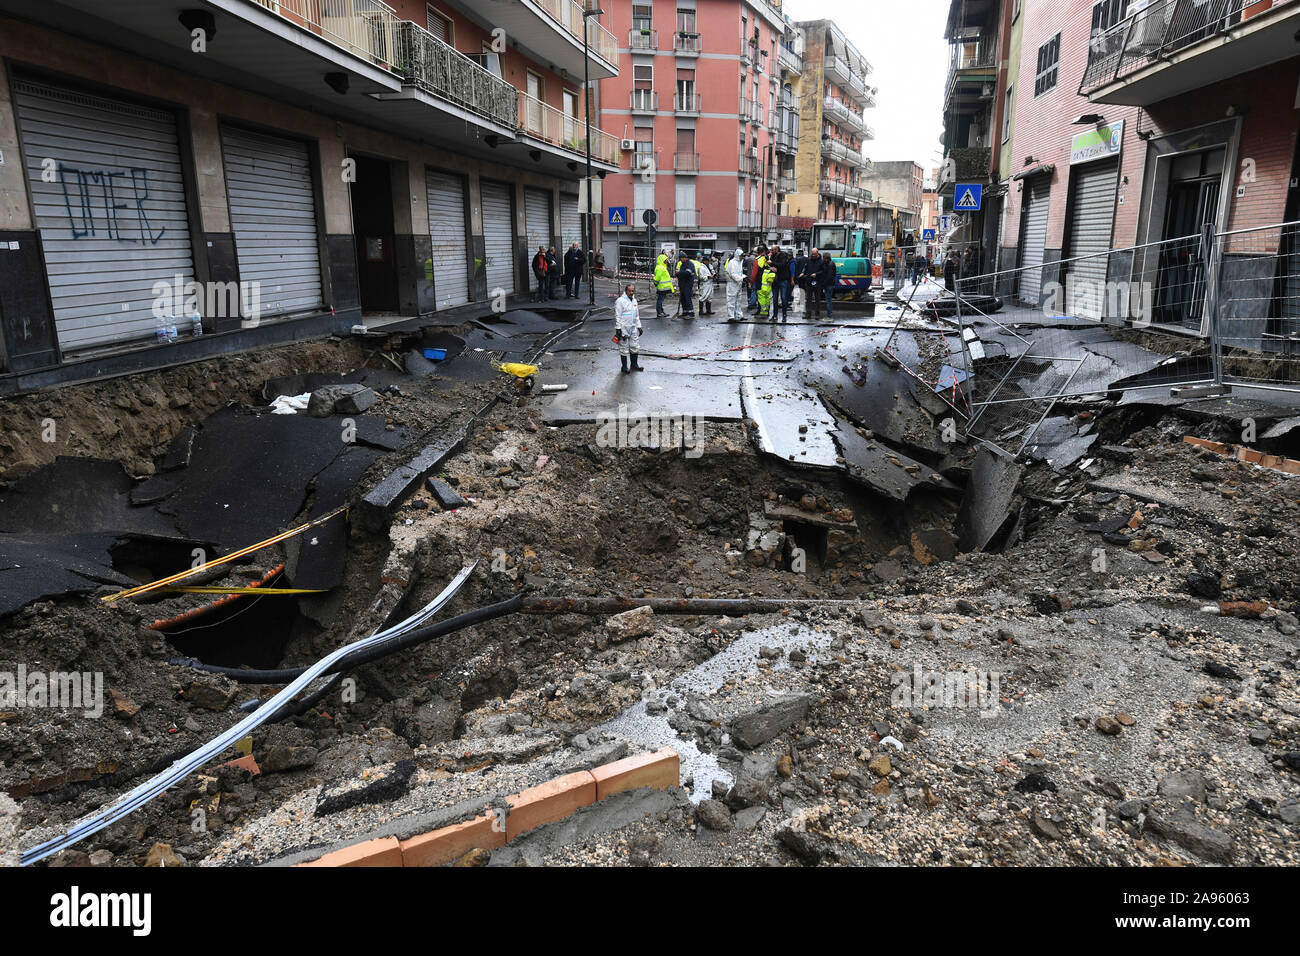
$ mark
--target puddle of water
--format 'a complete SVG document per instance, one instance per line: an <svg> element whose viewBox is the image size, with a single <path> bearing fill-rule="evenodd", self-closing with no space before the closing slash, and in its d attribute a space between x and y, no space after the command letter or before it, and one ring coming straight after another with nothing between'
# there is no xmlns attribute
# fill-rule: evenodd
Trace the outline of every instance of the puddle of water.
<svg viewBox="0 0 1300 956"><path fill-rule="evenodd" d="M652 697L661 701L675 695L683 707L688 694L708 699L726 683L755 673L758 669L760 646L782 648L783 655L771 663L773 672L789 668L788 654L791 650L800 649L807 653L810 663L816 659L816 652L832 643L832 635L788 623L745 633L726 649L654 691ZM681 738L667 721L672 711L652 715L646 711L646 701L642 700L597 728L642 744L649 748L671 747L679 753L682 778L693 777L692 802L697 803L711 796L713 780L722 780L729 788L734 782L733 775L722 767L714 754L702 752L693 738Z"/></svg>

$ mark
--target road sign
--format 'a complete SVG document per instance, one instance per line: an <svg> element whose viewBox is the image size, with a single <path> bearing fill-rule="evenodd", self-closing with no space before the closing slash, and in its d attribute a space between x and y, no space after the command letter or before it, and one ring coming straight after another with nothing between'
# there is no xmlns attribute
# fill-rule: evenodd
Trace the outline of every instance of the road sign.
<svg viewBox="0 0 1300 956"><path fill-rule="evenodd" d="M930 242L935 240L936 236L935 230L931 228L923 229L922 239L926 242Z"/></svg>
<svg viewBox="0 0 1300 956"><path fill-rule="evenodd" d="M979 211L982 206L982 184L965 184L957 183L955 187L954 198L954 209L960 211Z"/></svg>
<svg viewBox="0 0 1300 956"><path fill-rule="evenodd" d="M657 213L652 209L647 209L643 211L642 220L648 226L653 226L657 221Z"/></svg>
<svg viewBox="0 0 1300 956"><path fill-rule="evenodd" d="M950 223L950 216L944 215L940 217L940 229L946 232L948 230Z"/></svg>
<svg viewBox="0 0 1300 956"><path fill-rule="evenodd" d="M628 210L626 206L612 206L607 209L608 215L608 226L622 226L627 224L628 220Z"/></svg>

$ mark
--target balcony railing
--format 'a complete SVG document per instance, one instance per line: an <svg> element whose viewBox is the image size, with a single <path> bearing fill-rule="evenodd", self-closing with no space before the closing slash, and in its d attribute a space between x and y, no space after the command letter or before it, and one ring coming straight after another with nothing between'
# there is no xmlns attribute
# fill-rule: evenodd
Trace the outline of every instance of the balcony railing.
<svg viewBox="0 0 1300 956"><path fill-rule="evenodd" d="M778 126L774 132L773 140L776 151L786 153L793 153L797 152L797 134L789 129Z"/></svg>
<svg viewBox="0 0 1300 956"><path fill-rule="evenodd" d="M688 33L676 32L674 36L674 53L682 55L698 55L701 51L701 39L698 33Z"/></svg>
<svg viewBox="0 0 1300 956"><path fill-rule="evenodd" d="M644 227L646 225L644 221L644 215L647 210L652 210L656 216L656 224L659 224L660 210L656 207L643 207L633 206L631 213L631 220L629 225L634 228Z"/></svg>
<svg viewBox="0 0 1300 956"><path fill-rule="evenodd" d="M833 122L850 129L859 131L866 127L866 123L859 111L832 97L824 98L823 109L824 115Z"/></svg>
<svg viewBox="0 0 1300 956"><path fill-rule="evenodd" d="M520 93L514 86L493 74L413 22L401 21L397 30L397 64L408 82L424 91L512 129L519 125L517 97Z"/></svg>
<svg viewBox="0 0 1300 956"><path fill-rule="evenodd" d="M831 54L824 59L824 70L826 77L836 83L847 93L855 98L860 99L867 95L868 89L864 78L852 70L849 63L845 58Z"/></svg>
<svg viewBox="0 0 1300 956"><path fill-rule="evenodd" d="M701 110L701 98L699 94L683 94L679 93L674 95L674 112L685 114L699 113Z"/></svg>
<svg viewBox="0 0 1300 956"><path fill-rule="evenodd" d="M777 191L781 193L791 193L798 192L797 181L794 176L782 175L777 177L776 184Z"/></svg>
<svg viewBox="0 0 1300 956"><path fill-rule="evenodd" d="M581 118L570 115L518 90L518 124L522 131L533 137L585 157L587 145L585 124ZM620 166L622 154L619 140L610 134L593 127L591 131L591 151L593 159Z"/></svg>
<svg viewBox="0 0 1300 956"><path fill-rule="evenodd" d="M632 28L629 32L628 45L630 50L656 50L658 45L658 37L657 30L643 30Z"/></svg>
<svg viewBox="0 0 1300 956"><path fill-rule="evenodd" d="M759 103L753 100L741 98L739 112L742 119L756 125L761 123L763 111Z"/></svg>
<svg viewBox="0 0 1300 956"><path fill-rule="evenodd" d="M756 210L737 210L737 226L741 228L758 229L761 225L761 213Z"/></svg>
<svg viewBox="0 0 1300 956"><path fill-rule="evenodd" d="M632 89L630 93L630 111L638 113L652 113L658 111L658 95L656 91L644 89Z"/></svg>
<svg viewBox="0 0 1300 956"><path fill-rule="evenodd" d="M616 66L618 62L618 47L616 37L593 17L583 18L583 5L573 0L532 0L546 13L577 40L582 41L583 23L585 18L588 46L590 50L606 62Z"/></svg>
<svg viewBox="0 0 1300 956"><path fill-rule="evenodd" d="M700 168L700 155L697 153L675 153L673 157L673 172L689 174L698 173Z"/></svg>
<svg viewBox="0 0 1300 956"><path fill-rule="evenodd" d="M760 173L760 162L758 157L752 155L746 154L739 157L739 169L742 174L751 178L758 178Z"/></svg>
<svg viewBox="0 0 1300 956"><path fill-rule="evenodd" d="M777 49L777 60L779 68L784 69L794 74L800 74L802 71L802 57L782 44L778 44Z"/></svg>
<svg viewBox="0 0 1300 956"><path fill-rule="evenodd" d="M1226 32L1252 15L1253 0L1157 0L1107 29L1090 37L1088 62L1078 91L1084 95L1173 54Z"/></svg>
<svg viewBox="0 0 1300 956"><path fill-rule="evenodd" d="M400 26L405 23L392 8L378 0L251 0L257 4L302 27L353 54L394 72L402 72L394 63L395 46Z"/></svg>
<svg viewBox="0 0 1300 956"><path fill-rule="evenodd" d="M676 227L687 227L698 228L701 221L699 209L681 209L679 208L674 210L674 220L673 225Z"/></svg>

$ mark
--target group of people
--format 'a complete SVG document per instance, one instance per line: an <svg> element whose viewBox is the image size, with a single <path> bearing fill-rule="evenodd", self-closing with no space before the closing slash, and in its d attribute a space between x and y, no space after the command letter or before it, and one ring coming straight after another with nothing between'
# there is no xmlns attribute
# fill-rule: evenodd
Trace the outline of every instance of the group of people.
<svg viewBox="0 0 1300 956"><path fill-rule="evenodd" d="M773 244L769 247L758 247L747 254L740 247L724 262L715 252L698 259L684 254L673 258L662 252L657 259L652 280L657 294L656 318L666 318L665 302L675 291L679 296L679 314L684 318L695 318L697 288L700 315L712 315L715 281L725 280L727 321L740 321L748 310L761 318L775 318L778 310L785 321L792 310L801 315L806 310L815 318L823 304L827 318L833 315L832 296L838 275L834 260L814 248L807 254L802 248L792 252Z"/></svg>
<svg viewBox="0 0 1300 956"><path fill-rule="evenodd" d="M565 252L562 262L557 256L555 247L540 246L531 261L531 268L537 284L534 301L546 301L556 298L556 288L562 277L565 284L566 298L578 298L580 284L585 263L585 258L578 243L574 242L569 250Z"/></svg>

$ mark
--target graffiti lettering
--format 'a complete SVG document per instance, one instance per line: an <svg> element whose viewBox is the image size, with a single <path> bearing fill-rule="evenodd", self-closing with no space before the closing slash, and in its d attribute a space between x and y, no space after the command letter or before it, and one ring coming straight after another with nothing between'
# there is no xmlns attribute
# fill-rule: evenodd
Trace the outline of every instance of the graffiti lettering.
<svg viewBox="0 0 1300 956"><path fill-rule="evenodd" d="M165 227L154 231L145 208L149 196L148 169L136 167L122 171L82 170L59 164L59 174L74 239L103 237L145 245L156 245L165 233Z"/></svg>

